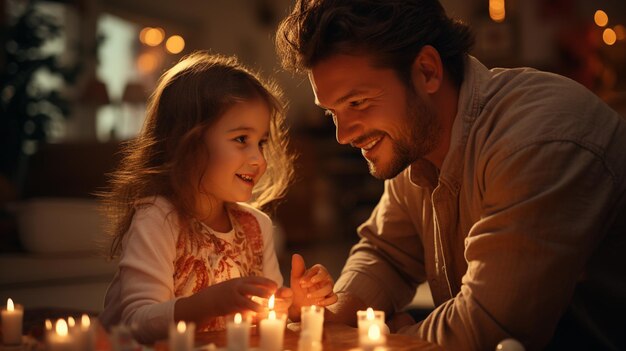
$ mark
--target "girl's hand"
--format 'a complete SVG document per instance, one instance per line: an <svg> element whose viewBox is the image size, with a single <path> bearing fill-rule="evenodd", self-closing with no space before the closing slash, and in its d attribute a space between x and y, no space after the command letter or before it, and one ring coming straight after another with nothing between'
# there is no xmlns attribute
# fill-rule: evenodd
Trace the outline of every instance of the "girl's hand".
<svg viewBox="0 0 626 351"><path fill-rule="evenodd" d="M312 305L325 306L331 305L337 301L337 295L332 291L334 283L332 278L324 266L317 264L307 270L304 260L301 255L295 254L292 257L291 284L291 288L293 292L293 303L289 311L289 318L296 321L300 319L300 310L302 306L308 306Z"/></svg>
<svg viewBox="0 0 626 351"><path fill-rule="evenodd" d="M264 277L250 276L231 279L208 287L198 292L197 295L212 304L211 315L216 316L221 316L239 312L239 313L251 311L258 312L264 310L262 306L251 300L251 296L269 297L276 291L277 287L276 282Z"/></svg>

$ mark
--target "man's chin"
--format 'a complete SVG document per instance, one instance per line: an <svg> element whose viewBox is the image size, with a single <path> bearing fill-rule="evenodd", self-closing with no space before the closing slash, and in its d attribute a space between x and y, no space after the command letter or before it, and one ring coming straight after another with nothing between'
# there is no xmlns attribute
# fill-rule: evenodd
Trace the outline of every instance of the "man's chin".
<svg viewBox="0 0 626 351"><path fill-rule="evenodd" d="M405 162L400 162L400 160L394 160L386 163L375 160L366 159L368 166L370 174L374 177L381 180L391 179L394 178L403 171L410 165Z"/></svg>

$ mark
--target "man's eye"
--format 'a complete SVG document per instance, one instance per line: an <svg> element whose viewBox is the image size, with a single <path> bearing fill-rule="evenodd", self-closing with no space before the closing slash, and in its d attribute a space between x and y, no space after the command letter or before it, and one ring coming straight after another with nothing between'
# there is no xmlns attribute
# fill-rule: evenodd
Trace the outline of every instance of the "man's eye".
<svg viewBox="0 0 626 351"><path fill-rule="evenodd" d="M247 137L245 136L239 136L233 139L233 140L239 143L245 144L246 143Z"/></svg>
<svg viewBox="0 0 626 351"><path fill-rule="evenodd" d="M355 100L350 102L349 105L352 107L357 107L361 105L365 102L366 99L358 99L360 100Z"/></svg>

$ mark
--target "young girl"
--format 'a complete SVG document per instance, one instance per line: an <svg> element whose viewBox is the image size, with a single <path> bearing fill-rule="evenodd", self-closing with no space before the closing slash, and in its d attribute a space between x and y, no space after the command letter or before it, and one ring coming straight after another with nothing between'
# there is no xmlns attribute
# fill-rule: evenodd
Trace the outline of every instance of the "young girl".
<svg viewBox="0 0 626 351"><path fill-rule="evenodd" d="M216 330L225 328L224 316L235 312L260 311L264 308L252 301L251 296L269 297L273 292L293 303L289 309L289 318L298 319L300 306L314 304L325 306L335 302L332 279L324 267L317 265L305 272L302 257L293 255L292 288L277 289L283 283L274 249L271 220L257 208L282 196L292 175L291 157L288 153L283 106L275 87L262 82L234 59L200 52L186 57L163 75L150 99L144 126L139 136L126 145L124 158L119 169L112 175L111 190L103 196L113 223L112 257L121 253L118 271L106 294L105 308L100 318L106 328L119 323L130 325L137 340L144 343L167 337L169 325L179 320L196 322L200 330Z"/></svg>

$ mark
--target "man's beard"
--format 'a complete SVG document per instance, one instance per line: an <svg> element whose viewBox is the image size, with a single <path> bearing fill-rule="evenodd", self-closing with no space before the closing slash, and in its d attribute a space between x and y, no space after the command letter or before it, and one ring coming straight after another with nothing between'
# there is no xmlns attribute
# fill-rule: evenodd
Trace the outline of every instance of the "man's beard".
<svg viewBox="0 0 626 351"><path fill-rule="evenodd" d="M392 179L414 162L432 152L439 142L441 135L441 125L436 115L419 96L412 87L406 89L407 95L405 127L399 130L405 131L396 139L390 139L392 144L393 152L392 159L385 165L376 166L374 162L368 160L368 165L370 173L375 177L379 179Z"/></svg>

